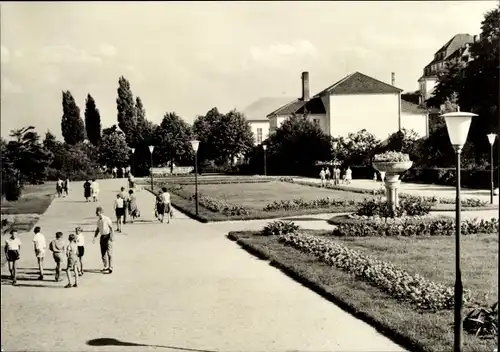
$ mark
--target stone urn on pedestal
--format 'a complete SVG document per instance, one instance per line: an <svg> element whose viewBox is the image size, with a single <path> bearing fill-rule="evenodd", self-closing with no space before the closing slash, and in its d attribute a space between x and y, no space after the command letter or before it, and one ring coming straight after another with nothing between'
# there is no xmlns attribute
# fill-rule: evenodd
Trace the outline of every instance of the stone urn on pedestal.
<svg viewBox="0 0 500 352"><path fill-rule="evenodd" d="M387 203L394 212L399 203L398 192L400 184L400 174L410 169L413 163L409 158L408 154L397 152L386 152L386 153L375 155L372 165L378 172L385 172L385 182Z"/></svg>

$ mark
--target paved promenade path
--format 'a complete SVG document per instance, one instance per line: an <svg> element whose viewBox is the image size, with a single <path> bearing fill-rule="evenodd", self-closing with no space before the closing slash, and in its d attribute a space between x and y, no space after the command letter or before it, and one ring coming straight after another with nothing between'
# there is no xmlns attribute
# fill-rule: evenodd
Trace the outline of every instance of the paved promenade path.
<svg viewBox="0 0 500 352"><path fill-rule="evenodd" d="M54 262L49 254L46 259L46 281L37 281L36 265L31 242L33 234L20 234L23 245L18 286L11 286L5 276L9 273L5 267L2 271L1 303L2 319L1 344L5 351L147 351L152 350L183 351L398 351L402 349L370 327L291 279L266 263L255 258L224 237L228 230L256 227L263 222L216 224L200 224L178 213L170 225L157 223L153 214L153 198L146 190L137 193L142 215L140 222L125 225L123 234L116 234L114 246L114 273L106 275L97 272L102 268L98 244L91 244L96 221L94 213L97 203L84 203L82 183L73 183L70 197L55 199L38 224L49 242L58 230L63 231L65 239L77 224L84 229L86 245L84 264L87 271L80 281L80 287L65 289L66 279L58 283L53 281ZM101 199L98 204L103 206L106 214L112 216L112 205L119 187L125 184L125 180L101 180ZM300 224L316 223L304 221Z"/></svg>

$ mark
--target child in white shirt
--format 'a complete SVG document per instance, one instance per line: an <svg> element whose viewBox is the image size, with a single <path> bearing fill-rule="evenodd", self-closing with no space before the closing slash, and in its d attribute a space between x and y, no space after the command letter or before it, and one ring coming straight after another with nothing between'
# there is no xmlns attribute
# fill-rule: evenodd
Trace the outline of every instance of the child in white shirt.
<svg viewBox="0 0 500 352"><path fill-rule="evenodd" d="M40 275L37 280L43 280L44 276L44 270L43 266L45 254L46 246L46 240L44 235L40 232L41 228L38 226L34 228L34 232L35 234L33 239L33 243L35 255L37 259Z"/></svg>
<svg viewBox="0 0 500 352"><path fill-rule="evenodd" d="M12 281L13 279L13 285L16 285L17 282L16 277L16 262L20 259L20 255L21 241L17 236L17 230L14 229L10 231L10 237L6 240L4 249L5 251L6 258L8 262L9 269L11 276Z"/></svg>

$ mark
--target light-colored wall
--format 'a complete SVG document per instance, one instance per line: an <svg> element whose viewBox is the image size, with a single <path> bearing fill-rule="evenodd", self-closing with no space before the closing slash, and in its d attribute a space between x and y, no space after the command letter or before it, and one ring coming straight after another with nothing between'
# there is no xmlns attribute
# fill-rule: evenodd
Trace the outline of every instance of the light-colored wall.
<svg viewBox="0 0 500 352"><path fill-rule="evenodd" d="M378 138L382 140L386 139L390 133L398 132L399 108L399 94L396 93L392 94L367 94L345 95L331 95L329 98L330 102L329 106L330 122L330 135L335 137L340 136L346 136L350 133L355 133L360 130L364 129L373 134Z"/></svg>
<svg viewBox="0 0 500 352"><path fill-rule="evenodd" d="M402 112L401 115L402 128L408 129L412 129L421 137L428 137L428 125L427 127L428 121L427 115L425 112L418 114L406 113Z"/></svg>
<svg viewBox="0 0 500 352"><path fill-rule="evenodd" d="M262 128L262 141L266 140L268 138L269 134L270 126L270 122L268 121L250 121L249 124L250 122L251 129L254 135L254 142L256 146L257 144L257 130L258 128Z"/></svg>
<svg viewBox="0 0 500 352"><path fill-rule="evenodd" d="M420 92L421 94L424 98L426 100L430 98L437 84L437 79L435 78L424 78L420 83L419 81L420 87Z"/></svg>

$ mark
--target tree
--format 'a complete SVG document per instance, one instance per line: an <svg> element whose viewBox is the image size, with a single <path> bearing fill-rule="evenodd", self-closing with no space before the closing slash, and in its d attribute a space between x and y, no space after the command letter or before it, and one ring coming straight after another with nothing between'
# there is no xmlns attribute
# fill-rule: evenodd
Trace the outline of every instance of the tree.
<svg viewBox="0 0 500 352"><path fill-rule="evenodd" d="M99 111L96 106L94 99L89 93L86 100L85 119L85 124L87 135L89 142L95 146L99 146L101 141L101 119Z"/></svg>
<svg viewBox="0 0 500 352"><path fill-rule="evenodd" d="M121 167L127 165L129 160L130 154L130 150L127 144L126 138L124 133L120 131L116 130L109 133L104 134L103 136L101 145L99 149L100 155L100 163L109 167L115 167L113 166Z"/></svg>
<svg viewBox="0 0 500 352"><path fill-rule="evenodd" d="M75 101L75 100L70 91L62 92L62 98L63 114L61 123L62 133L64 139L67 144L73 145L82 142L85 138L85 128L84 123L80 115L80 110Z"/></svg>
<svg viewBox="0 0 500 352"><path fill-rule="evenodd" d="M348 165L365 166L370 166L373 155L377 150L381 142L371 133L364 128L356 133L349 133L346 138L342 137L337 139L338 145L336 153L338 158L344 161L344 163Z"/></svg>
<svg viewBox="0 0 500 352"><path fill-rule="evenodd" d="M118 126L125 135L126 140L128 145L133 145L135 142L136 114L136 107L134 102L134 98L132 93L129 81L122 76L119 79L119 86L117 90L118 96L116 100L118 113L117 118L118 122Z"/></svg>
<svg viewBox="0 0 500 352"><path fill-rule="evenodd" d="M171 113L166 113L161 123L156 130L155 137L155 143L157 150L155 153L156 157L156 162L161 163L169 163L173 173L173 164L176 163L190 161L192 158L192 148L190 143L191 137L191 127L183 120L173 112Z"/></svg>
<svg viewBox="0 0 500 352"><path fill-rule="evenodd" d="M249 124L242 113L233 110L224 115L219 112L217 108L213 108L204 116L199 116L195 121L193 125L193 131L200 141L199 154L200 160L214 160L217 164L222 164L230 160L232 164L235 157L249 152L253 147L254 138Z"/></svg>
<svg viewBox="0 0 500 352"><path fill-rule="evenodd" d="M401 99L414 104L419 105L420 105L420 93L419 91L415 91L413 92L409 92L401 94Z"/></svg>
<svg viewBox="0 0 500 352"><path fill-rule="evenodd" d="M305 115L292 115L282 123L280 127L272 133L266 143L268 147L267 153L268 157L268 168L271 173L275 172L291 174L299 174L310 173L316 161L321 161L330 160L331 156L331 138L327 135Z"/></svg>
<svg viewBox="0 0 500 352"><path fill-rule="evenodd" d="M412 129L408 129L402 128L401 130L394 133L390 135L388 139L387 144L384 149L384 151L396 151L404 153L409 154L411 160L417 163L424 157L421 153L420 143L420 138L416 132Z"/></svg>
<svg viewBox="0 0 500 352"><path fill-rule="evenodd" d="M51 161L52 155L49 151L44 148L39 139L39 135L35 131L32 125L27 127L11 131L10 136L15 139L8 142L6 146L6 157L7 165L11 166L20 184L28 181L34 184L41 182L45 176L46 170Z"/></svg>

